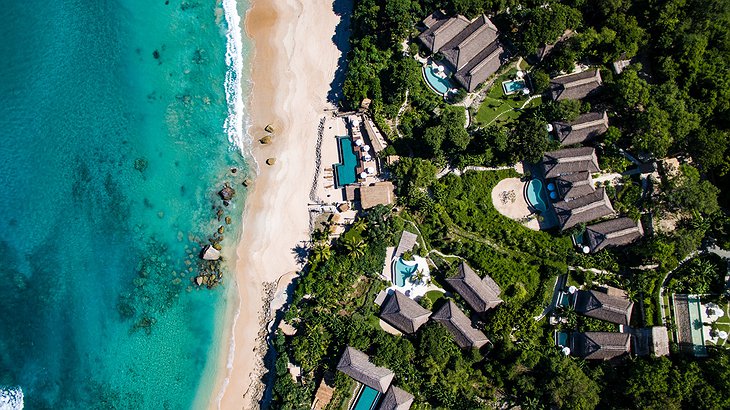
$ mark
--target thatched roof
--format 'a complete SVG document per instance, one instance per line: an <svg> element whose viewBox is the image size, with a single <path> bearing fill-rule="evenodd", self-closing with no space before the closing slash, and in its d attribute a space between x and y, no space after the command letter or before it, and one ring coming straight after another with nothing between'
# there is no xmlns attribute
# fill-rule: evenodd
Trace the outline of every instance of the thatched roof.
<svg viewBox="0 0 730 410"><path fill-rule="evenodd" d="M401 331L410 334L416 332L418 328L427 322L432 312L427 310L398 290L395 290L386 300L382 307L380 315L381 318Z"/></svg>
<svg viewBox="0 0 730 410"><path fill-rule="evenodd" d="M572 227L581 223L585 223L614 214L614 210L606 194L604 188L598 188L593 193L567 201L561 201L553 204L557 216L561 231Z"/></svg>
<svg viewBox="0 0 730 410"><path fill-rule="evenodd" d="M404 230L401 235L398 245L396 249L395 256L400 257L404 253L410 251L414 248L417 243L418 236L415 234L408 231Z"/></svg>
<svg viewBox="0 0 730 410"><path fill-rule="evenodd" d="M378 408L378 410L409 410L414 400L414 396L407 392L395 386L390 386Z"/></svg>
<svg viewBox="0 0 730 410"><path fill-rule="evenodd" d="M627 217L623 217L588 226L584 235L584 240L591 252L597 252L607 247L627 245L637 240L643 236L643 229L640 222L636 222Z"/></svg>
<svg viewBox="0 0 730 410"><path fill-rule="evenodd" d="M651 336L652 342L651 349L653 354L658 357L663 356L669 355L669 340L668 335L667 328L663 326L655 326L651 328Z"/></svg>
<svg viewBox="0 0 730 410"><path fill-rule="evenodd" d="M448 18L440 12L436 12L423 21L423 25L428 28L417 38L432 52L440 52L455 71L454 78L470 92L497 71L501 65L507 58L507 54L498 40L498 29L484 14L470 21L462 16Z"/></svg>
<svg viewBox="0 0 730 410"><path fill-rule="evenodd" d="M501 44L497 40L485 47L479 53L457 72L454 78L470 92L474 91L478 85L484 82L492 75L499 70L500 66L507 60L508 56Z"/></svg>
<svg viewBox="0 0 730 410"><path fill-rule="evenodd" d="M348 346L345 350L337 366L338 370L346 374L355 380L382 393L386 392L394 377L394 373L390 370L385 368L376 366L369 361L369 357L364 353L352 347Z"/></svg>
<svg viewBox="0 0 730 410"><path fill-rule="evenodd" d="M377 127L370 118L364 117L364 122L366 133L375 153L379 153L383 151L388 145L384 138L382 134Z"/></svg>
<svg viewBox="0 0 730 410"><path fill-rule="evenodd" d="M599 332L586 332L582 333L573 333L571 350L574 355L590 360L608 360L630 353L631 335L627 333Z"/></svg>
<svg viewBox="0 0 730 410"><path fill-rule="evenodd" d="M484 345L489 342L488 338L480 331L472 327L470 319L460 310L451 299L432 315L432 319L446 327L453 335L457 344L462 348L480 348Z"/></svg>
<svg viewBox="0 0 730 410"><path fill-rule="evenodd" d="M607 113L604 111L602 112L591 112L578 116L573 122L557 122L553 123L554 130L558 139L562 145L568 145L579 144L589 142L606 132L609 126Z"/></svg>
<svg viewBox="0 0 730 410"><path fill-rule="evenodd" d="M315 394L315 398L311 406L311 410L321 410L327 407L331 400L333 396L335 389L328 380L328 375L322 378Z"/></svg>
<svg viewBox="0 0 730 410"><path fill-rule="evenodd" d="M462 261L459 266L456 275L446 278L446 282L453 287L476 312L483 313L492 308L503 302L499 297L501 291L497 284L487 275L483 281L467 263Z"/></svg>
<svg viewBox="0 0 730 410"><path fill-rule="evenodd" d="M359 187L361 206L364 209L369 209L378 205L389 205L395 202L394 185L388 181L380 182L367 186Z"/></svg>
<svg viewBox="0 0 730 410"><path fill-rule="evenodd" d="M469 20L465 17L460 15L455 17L448 18L441 11L436 11L422 22L428 28L417 37L430 51L434 53L439 51L442 47L464 30L469 24Z"/></svg>
<svg viewBox="0 0 730 410"><path fill-rule="evenodd" d="M559 176L583 171L591 173L600 172L598 161L595 153L595 149L588 147L581 147L579 148L568 148L545 153L543 159L543 165L545 178L554 178Z"/></svg>
<svg viewBox="0 0 730 410"><path fill-rule="evenodd" d="M590 173L586 171L577 172L577 173L562 175L553 180L559 198L565 200L571 200L583 196L591 194L595 191L594 185Z"/></svg>
<svg viewBox="0 0 730 410"><path fill-rule="evenodd" d="M587 96L602 84L600 72L598 69L591 69L579 73L566 75L554 78L550 82L550 91L552 99L556 101L568 99L581 99Z"/></svg>
<svg viewBox="0 0 730 410"><path fill-rule="evenodd" d="M587 291L579 290L576 295L575 307L575 311L586 316L618 324L629 325L633 304L626 295L612 295L594 290Z"/></svg>

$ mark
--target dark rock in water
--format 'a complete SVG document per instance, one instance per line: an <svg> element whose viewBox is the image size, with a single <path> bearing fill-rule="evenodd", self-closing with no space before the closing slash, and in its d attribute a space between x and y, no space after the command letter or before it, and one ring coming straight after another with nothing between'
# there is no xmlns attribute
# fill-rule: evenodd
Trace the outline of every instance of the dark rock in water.
<svg viewBox="0 0 730 410"><path fill-rule="evenodd" d="M148 166L148 161L144 158L136 158L134 162L134 169L140 172L144 172Z"/></svg>
<svg viewBox="0 0 730 410"><path fill-rule="evenodd" d="M236 169L238 168L231 168L231 172L232 174L236 174L238 170Z"/></svg>
<svg viewBox="0 0 730 410"><path fill-rule="evenodd" d="M223 203L223 205L227 207L228 205L229 207L230 202L226 200L224 200Z"/></svg>
<svg viewBox="0 0 730 410"><path fill-rule="evenodd" d="M229 225L231 224L232 220L230 216L226 216L225 219L225 223Z"/></svg>
<svg viewBox="0 0 730 410"><path fill-rule="evenodd" d="M197 286L202 286L204 282L207 278L208 277L202 276L198 276L194 279Z"/></svg>
<svg viewBox="0 0 730 410"><path fill-rule="evenodd" d="M219 227L217 231L219 234L223 234L225 229L223 225L219 226Z"/></svg>
<svg viewBox="0 0 730 410"><path fill-rule="evenodd" d="M153 53L153 55L154 59L158 59L160 58L160 54L158 50L154 50Z"/></svg>
<svg viewBox="0 0 730 410"><path fill-rule="evenodd" d="M248 187L252 184L252 181L249 179L245 179L242 183L243 186Z"/></svg>
<svg viewBox="0 0 730 410"><path fill-rule="evenodd" d="M215 243L212 245L215 249L220 251L222 248L222 247L219 243Z"/></svg>
<svg viewBox="0 0 730 410"><path fill-rule="evenodd" d="M207 260L218 260L221 256L219 251L210 245L206 245L202 250L201 255L202 259Z"/></svg>
<svg viewBox="0 0 730 410"><path fill-rule="evenodd" d="M235 194L235 189L231 188L227 183L222 190L218 193L221 198L225 201L230 201L233 197Z"/></svg>

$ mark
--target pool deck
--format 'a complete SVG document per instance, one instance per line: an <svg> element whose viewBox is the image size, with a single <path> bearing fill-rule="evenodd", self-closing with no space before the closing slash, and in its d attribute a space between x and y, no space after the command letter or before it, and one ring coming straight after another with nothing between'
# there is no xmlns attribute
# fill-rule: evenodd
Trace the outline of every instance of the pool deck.
<svg viewBox="0 0 730 410"><path fill-rule="evenodd" d="M521 222L527 227L533 230L540 230L540 222L535 218L530 218L535 215L531 206L526 199L524 193L527 184L518 178L507 178L502 180L493 188L491 196L493 205L498 212L511 219Z"/></svg>

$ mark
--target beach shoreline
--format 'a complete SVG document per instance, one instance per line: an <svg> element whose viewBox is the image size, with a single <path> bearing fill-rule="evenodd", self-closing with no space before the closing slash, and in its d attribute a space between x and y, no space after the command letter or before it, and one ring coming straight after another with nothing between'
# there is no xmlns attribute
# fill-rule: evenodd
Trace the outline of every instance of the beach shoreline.
<svg viewBox="0 0 730 410"><path fill-rule="evenodd" d="M281 277L301 269L295 248L305 246L309 236L309 193L315 169L317 131L320 120L332 106L326 99L335 76L340 52L333 40L340 18L333 10L333 0L252 0L249 10L241 10L243 29L253 44L253 56L251 60L251 91L248 102L250 121L248 132L253 144L252 154L260 168L253 185L249 189L243 215L243 229L236 253L235 272L236 277L221 339L227 345L221 348L215 385L208 408L255 408L263 389L263 357L266 352L265 337L268 305L272 287ZM272 144L260 145L257 140L267 134L264 129L268 124L274 128ZM265 165L268 158L277 159L273 166Z"/></svg>

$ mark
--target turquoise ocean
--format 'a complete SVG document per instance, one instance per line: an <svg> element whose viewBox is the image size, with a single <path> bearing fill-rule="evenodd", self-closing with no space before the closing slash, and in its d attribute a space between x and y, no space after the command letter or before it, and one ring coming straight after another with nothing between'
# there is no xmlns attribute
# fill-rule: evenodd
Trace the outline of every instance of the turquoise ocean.
<svg viewBox="0 0 730 410"><path fill-rule="evenodd" d="M223 223L225 227L223 249L230 262L235 255L245 191L241 183L248 174L243 133L245 118L240 81L246 85L248 44L241 41L235 1L169 0L30 0L5 2L0 10L0 315L0 408L42 409L181 409L198 407L213 396L214 371L225 341L221 342L223 315L233 302L227 298L232 274L224 272L223 286L210 290L193 287L200 248ZM214 206L222 206L215 193L227 182L237 190L236 197L223 213L231 217L231 225L217 221Z"/></svg>

